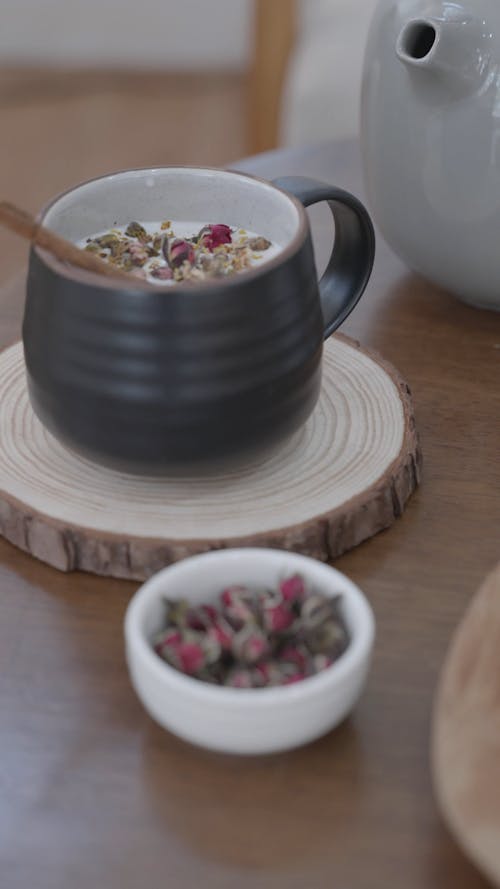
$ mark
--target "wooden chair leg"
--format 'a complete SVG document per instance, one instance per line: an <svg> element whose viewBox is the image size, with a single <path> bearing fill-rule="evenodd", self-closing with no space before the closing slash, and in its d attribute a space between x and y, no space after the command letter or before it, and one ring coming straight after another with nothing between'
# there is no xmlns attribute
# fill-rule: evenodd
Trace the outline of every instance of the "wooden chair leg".
<svg viewBox="0 0 500 889"><path fill-rule="evenodd" d="M256 153L274 148L278 145L282 90L290 52L295 39L296 29L296 0L255 0L254 39L252 64L249 74L248 109L248 134L249 152Z"/></svg>

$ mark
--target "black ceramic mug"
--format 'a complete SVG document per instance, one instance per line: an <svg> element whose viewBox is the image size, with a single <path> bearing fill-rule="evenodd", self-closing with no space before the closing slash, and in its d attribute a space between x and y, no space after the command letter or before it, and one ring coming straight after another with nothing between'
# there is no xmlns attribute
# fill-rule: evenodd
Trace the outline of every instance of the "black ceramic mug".
<svg viewBox="0 0 500 889"><path fill-rule="evenodd" d="M349 193L311 179L287 178L271 183L241 173L206 169L170 167L122 172L83 183L55 199L41 214L42 223L73 242L132 220L145 221L171 220L226 224L258 233L280 247L276 255L235 276L163 287L132 279L129 285L64 265L38 247L31 251L23 333L28 389L34 412L56 438L81 455L111 467L136 472L156 473L249 454L283 439L303 424L315 406L320 391L322 342L343 322L359 300L371 275L375 246L373 227L364 206ZM327 200L335 220L335 241L330 263L321 281L317 282L310 231L304 206Z"/></svg>

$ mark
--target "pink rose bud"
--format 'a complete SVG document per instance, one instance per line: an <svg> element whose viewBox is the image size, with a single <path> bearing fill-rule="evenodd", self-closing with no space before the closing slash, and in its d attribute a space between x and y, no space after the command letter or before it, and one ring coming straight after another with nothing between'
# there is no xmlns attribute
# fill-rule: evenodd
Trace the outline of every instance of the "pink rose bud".
<svg viewBox="0 0 500 889"><path fill-rule="evenodd" d="M332 618L333 613L332 609L335 609L335 600L320 594L314 594L306 598L301 610L301 618L306 629L316 629Z"/></svg>
<svg viewBox="0 0 500 889"><path fill-rule="evenodd" d="M155 648L158 654L162 654L164 649L176 648L182 641L182 634L175 628L166 630L156 641Z"/></svg>
<svg viewBox="0 0 500 889"><path fill-rule="evenodd" d="M251 670L243 668L234 668L228 675L225 682L226 686L241 689L246 688L246 689L254 687L254 682Z"/></svg>
<svg viewBox="0 0 500 889"><path fill-rule="evenodd" d="M152 277L159 280L171 280L173 277L173 271L168 267L164 266L162 267L158 267L154 268L151 272Z"/></svg>
<svg viewBox="0 0 500 889"><path fill-rule="evenodd" d="M318 654L313 656L313 667L316 674L326 669L333 664L333 658L327 655L323 654Z"/></svg>
<svg viewBox="0 0 500 889"><path fill-rule="evenodd" d="M305 673L307 672L308 659L304 650L296 646L288 645L280 652L280 660L288 664L293 664L300 672Z"/></svg>
<svg viewBox="0 0 500 889"><path fill-rule="evenodd" d="M256 664L253 671L257 685L263 687L276 684L277 678L277 669L270 661L264 661L263 662Z"/></svg>
<svg viewBox="0 0 500 889"><path fill-rule="evenodd" d="M259 628L251 624L247 624L233 637L232 644L232 651L235 659L249 665L255 664L269 654L270 648L269 643L266 637Z"/></svg>
<svg viewBox="0 0 500 889"><path fill-rule="evenodd" d="M216 607L208 604L203 604L205 605L200 606L200 610L205 615L208 622L213 623L218 619L219 615Z"/></svg>
<svg viewBox="0 0 500 889"><path fill-rule="evenodd" d="M138 244L129 244L128 250L132 263L136 266L143 266L148 258L148 254L142 245Z"/></svg>
<svg viewBox="0 0 500 889"><path fill-rule="evenodd" d="M281 604L264 605L263 612L263 618L265 629L271 632L280 632L286 630L294 623L295 616L291 609L287 603L282 602Z"/></svg>
<svg viewBox="0 0 500 889"><path fill-rule="evenodd" d="M254 667L252 672L253 680L253 686L260 688L267 686L269 683L269 672L267 668L267 664L259 664Z"/></svg>
<svg viewBox="0 0 500 889"><path fill-rule="evenodd" d="M225 588L220 594L220 601L224 607L231 607L236 600L239 601L244 598L248 598L250 594L247 588L242 585L236 585Z"/></svg>
<svg viewBox="0 0 500 889"><path fill-rule="evenodd" d="M256 635L247 640L246 644L242 652L242 659L251 664L255 664L263 657L269 653L269 644L264 636L260 636Z"/></svg>
<svg viewBox="0 0 500 889"><path fill-rule="evenodd" d="M216 247L232 243L232 234L231 229L229 226L222 224L212 224L204 227L200 232L198 236L198 242L200 246L204 247L213 252Z"/></svg>
<svg viewBox="0 0 500 889"><path fill-rule="evenodd" d="M203 650L205 661L205 665L214 665L220 660L222 653L222 649L219 641L212 633L211 630L201 635L200 640L200 644Z"/></svg>
<svg viewBox="0 0 500 889"><path fill-rule="evenodd" d="M234 586L226 589L221 593L220 598L224 611L225 616L236 628L240 628L246 623L253 621L255 616L251 605L252 597L248 590L242 586Z"/></svg>
<svg viewBox="0 0 500 889"><path fill-rule="evenodd" d="M186 240L177 238L173 240L165 239L163 246L163 253L171 269L180 268L186 262L190 265L194 265L196 260L196 254L192 243Z"/></svg>
<svg viewBox="0 0 500 889"><path fill-rule="evenodd" d="M203 604L197 608L191 608L187 615L187 626L191 629L199 631L203 631L210 627L218 617L218 611L212 606Z"/></svg>
<svg viewBox="0 0 500 889"><path fill-rule="evenodd" d="M279 586L282 597L285 601L300 601L306 596L306 590L304 580L300 575L296 574L282 581Z"/></svg>
<svg viewBox="0 0 500 889"><path fill-rule="evenodd" d="M205 665L206 659L203 649L200 644L189 642L183 642L176 647L175 652L180 668L183 672L189 675L196 674Z"/></svg>
<svg viewBox="0 0 500 889"><path fill-rule="evenodd" d="M208 636L215 639L218 643L222 651L232 651L233 629L229 623L223 617L218 616L213 622L207 632Z"/></svg>
<svg viewBox="0 0 500 889"><path fill-rule="evenodd" d="M197 631L204 631L207 626L203 615L199 613L197 609L191 609L188 613L186 619L186 624L189 629Z"/></svg>
<svg viewBox="0 0 500 889"><path fill-rule="evenodd" d="M183 600L168 600L166 603L168 611L167 614L167 628L172 628L173 626L181 628L185 626L187 615L189 610L189 606L187 602Z"/></svg>

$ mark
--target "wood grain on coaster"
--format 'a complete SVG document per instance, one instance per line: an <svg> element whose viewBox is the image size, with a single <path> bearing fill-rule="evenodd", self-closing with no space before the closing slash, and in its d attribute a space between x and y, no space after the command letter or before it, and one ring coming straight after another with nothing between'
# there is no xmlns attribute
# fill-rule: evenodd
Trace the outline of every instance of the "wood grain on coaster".
<svg viewBox="0 0 500 889"><path fill-rule="evenodd" d="M81 570L103 575L143 580L166 564L195 553L228 546L262 545L294 550L324 560L332 559L391 525L402 512L419 479L421 460L409 388L394 368L350 339L337 334L325 343L322 392L315 411L303 428L271 455L250 462L238 470L232 469L204 477L140 477L107 470L68 451L45 429L31 410L26 387L22 346L18 342L0 354L0 533L9 541L43 561L63 571Z"/></svg>

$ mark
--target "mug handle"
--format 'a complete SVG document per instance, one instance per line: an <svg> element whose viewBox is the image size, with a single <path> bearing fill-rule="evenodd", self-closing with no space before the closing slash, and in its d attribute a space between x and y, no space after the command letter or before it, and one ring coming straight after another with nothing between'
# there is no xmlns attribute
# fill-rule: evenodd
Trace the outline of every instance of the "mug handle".
<svg viewBox="0 0 500 889"><path fill-rule="evenodd" d="M344 321L352 311L362 296L372 272L375 254L375 233L369 214L361 202L348 192L310 178L290 176L274 179L273 184L279 188L292 194L306 207L319 202L327 201L335 221L335 241L328 265L319 283L319 290L324 322L324 338L329 337Z"/></svg>

